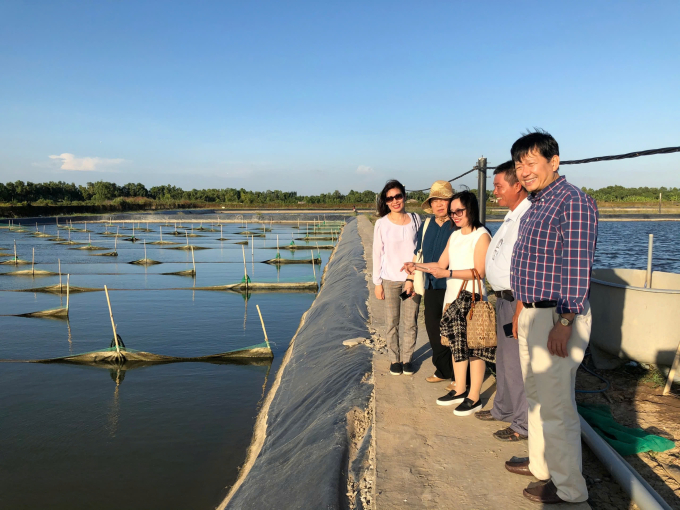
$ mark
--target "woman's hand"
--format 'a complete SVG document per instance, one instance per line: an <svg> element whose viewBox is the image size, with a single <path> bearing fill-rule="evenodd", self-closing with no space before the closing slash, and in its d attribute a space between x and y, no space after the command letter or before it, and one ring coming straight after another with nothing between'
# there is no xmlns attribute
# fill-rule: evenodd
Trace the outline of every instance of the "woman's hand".
<svg viewBox="0 0 680 510"><path fill-rule="evenodd" d="M445 336L442 335L441 338L441 344L445 346L450 346L450 344L449 339Z"/></svg>
<svg viewBox="0 0 680 510"><path fill-rule="evenodd" d="M411 280L407 279L404 284L403 289L403 291L407 293L409 297L410 298L411 298L415 295L414 290L414 282Z"/></svg>
<svg viewBox="0 0 680 510"><path fill-rule="evenodd" d="M376 285L375 288L375 295L378 300L384 300L385 296L384 289L382 285Z"/></svg>
<svg viewBox="0 0 680 510"><path fill-rule="evenodd" d="M405 262L401 269L401 271L405 271L408 275L413 275L415 272L415 268L416 264L413 262Z"/></svg>
<svg viewBox="0 0 680 510"><path fill-rule="evenodd" d="M440 278L448 278L450 274L449 270L440 268L436 267L438 268L427 268L423 270L426 272L432 274L435 278L439 279Z"/></svg>

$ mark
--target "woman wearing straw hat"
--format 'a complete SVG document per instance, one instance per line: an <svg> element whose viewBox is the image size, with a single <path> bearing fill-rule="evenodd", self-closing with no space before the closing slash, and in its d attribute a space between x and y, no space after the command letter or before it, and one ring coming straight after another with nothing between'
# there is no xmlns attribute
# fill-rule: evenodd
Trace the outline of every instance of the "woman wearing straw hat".
<svg viewBox="0 0 680 510"><path fill-rule="evenodd" d="M433 183L428 197L422 205L423 211L431 216L426 219L418 231L414 261L422 254L422 263L437 262L447 244L449 237L457 228L450 219L448 212L449 202L454 193L451 184L447 181L440 180ZM428 273L416 272L415 277L423 278L425 324L433 355L431 359L436 371L425 380L432 383L453 380L453 367L451 353L449 347L441 345L440 327L447 284L447 278L436 278Z"/></svg>
<svg viewBox="0 0 680 510"><path fill-rule="evenodd" d="M395 375L412 375L414 371L411 362L416 343L417 331L417 323L420 301L420 296L413 293L413 281L401 269L404 258L410 258L415 246L416 234L420 225L420 218L415 213L407 214L405 210L406 194L405 188L399 181L389 180L378 197L377 212L380 217L375 223L373 246L373 280L376 298L385 302L385 318L387 343L390 360L390 374ZM400 340L399 327L402 318L404 327Z"/></svg>

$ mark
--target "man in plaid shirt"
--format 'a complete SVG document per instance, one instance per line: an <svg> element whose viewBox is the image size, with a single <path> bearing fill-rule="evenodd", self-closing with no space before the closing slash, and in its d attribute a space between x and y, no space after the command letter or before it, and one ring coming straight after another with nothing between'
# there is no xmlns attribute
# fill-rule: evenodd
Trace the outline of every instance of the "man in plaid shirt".
<svg viewBox="0 0 680 510"><path fill-rule="evenodd" d="M511 287L517 303L513 324L514 336L518 339L524 384L529 409L528 413L529 459L506 461L506 468L511 472L536 476L539 481L524 489L525 498L542 503L579 502L587 500L586 484L581 472L581 452L580 423L574 396L575 376L589 341L591 326L591 317L589 301L590 280L597 238L598 214L594 200L559 175L559 147L555 139L546 132L537 131L521 137L513 145L511 151L519 180L529 192L530 208L522 219L513 252L511 267Z"/></svg>

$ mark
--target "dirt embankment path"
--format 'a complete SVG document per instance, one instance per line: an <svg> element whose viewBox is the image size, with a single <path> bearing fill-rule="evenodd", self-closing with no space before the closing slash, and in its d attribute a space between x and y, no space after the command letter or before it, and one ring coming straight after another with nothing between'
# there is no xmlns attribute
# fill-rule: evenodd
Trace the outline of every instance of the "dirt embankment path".
<svg viewBox="0 0 680 510"><path fill-rule="evenodd" d="M492 433L508 425L496 422L483 422L473 417L454 417L451 407L436 406L436 399L446 393L446 383L428 384L424 378L432 374L431 353L423 321L421 309L415 359L416 374L409 376L390 376L389 361L385 348L377 349L373 357L375 413L374 424L376 476L375 485L375 509L433 509L450 508L473 509L535 509L541 507L523 498L522 491L534 478L511 474L504 467L504 462L514 456L527 457L527 442L503 443L493 438ZM384 322L381 303L373 295L371 252L374 226L364 217L360 217L358 226L366 254L370 320L369 327L376 336L384 337ZM489 374L482 389L486 409L490 408L495 390L495 378ZM551 506L580 510L591 508L586 502L581 504Z"/></svg>

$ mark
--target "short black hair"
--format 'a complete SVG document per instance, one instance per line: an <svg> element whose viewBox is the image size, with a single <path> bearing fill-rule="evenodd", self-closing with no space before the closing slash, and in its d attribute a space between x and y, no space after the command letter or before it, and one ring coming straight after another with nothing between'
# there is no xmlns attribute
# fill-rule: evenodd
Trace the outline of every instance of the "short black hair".
<svg viewBox="0 0 680 510"><path fill-rule="evenodd" d="M386 193L392 189L399 189L403 196L406 201L406 191L404 186L397 180L388 180L378 198L377 205L377 212L380 217L386 216L390 211L386 201Z"/></svg>
<svg viewBox="0 0 680 510"><path fill-rule="evenodd" d="M535 128L533 131L526 134L513 143L511 150L511 157L514 162L520 162L526 155L536 149L545 159L549 161L555 156L559 156L559 146L554 137L547 132L539 128Z"/></svg>
<svg viewBox="0 0 680 510"><path fill-rule="evenodd" d="M494 170L493 175L503 174L505 179L511 186L518 182L519 182L516 175L515 165L514 161L510 160L503 163L497 166Z"/></svg>
<svg viewBox="0 0 680 510"><path fill-rule="evenodd" d="M453 195L449 201L448 210L449 217L452 217L450 209L451 203L458 198L465 209L468 220L473 230L484 226L480 221L479 204L475 194L468 190L465 190Z"/></svg>

